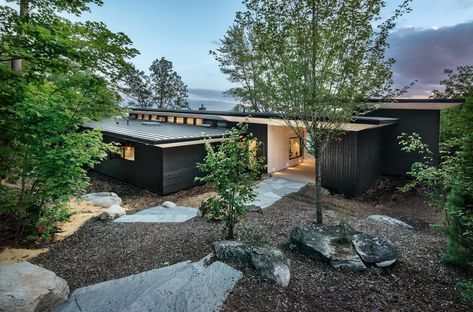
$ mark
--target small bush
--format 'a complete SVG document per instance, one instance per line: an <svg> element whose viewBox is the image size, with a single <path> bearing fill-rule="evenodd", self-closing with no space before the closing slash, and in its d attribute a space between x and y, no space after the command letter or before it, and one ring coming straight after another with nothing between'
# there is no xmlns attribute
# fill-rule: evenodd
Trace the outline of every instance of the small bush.
<svg viewBox="0 0 473 312"><path fill-rule="evenodd" d="M342 217L340 220L339 225L338 223L339 235L338 242L341 244L350 244L352 239L352 236L351 229L346 217Z"/></svg>

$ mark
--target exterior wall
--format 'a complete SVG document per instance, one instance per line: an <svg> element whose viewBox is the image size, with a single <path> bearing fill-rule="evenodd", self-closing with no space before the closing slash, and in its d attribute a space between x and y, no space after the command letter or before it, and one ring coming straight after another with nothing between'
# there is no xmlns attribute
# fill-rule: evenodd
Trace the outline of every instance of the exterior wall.
<svg viewBox="0 0 473 312"><path fill-rule="evenodd" d="M289 138L297 136L291 128L284 126L280 126L268 125L267 146L267 169L268 173L275 172L284 169L288 167L297 165L303 158L303 152L301 157L289 160Z"/></svg>
<svg viewBox="0 0 473 312"><path fill-rule="evenodd" d="M424 143L428 144L433 153L435 162L438 163L439 159L439 140L440 112L437 110L409 110L387 109L381 109L369 113L367 116L400 118L399 123L390 127L383 128L382 153L382 159L380 171L382 174L393 175L405 175L413 163L422 160L422 156L417 154L409 154L402 152L398 137L403 132L409 134L415 132L419 134L422 138Z"/></svg>
<svg viewBox="0 0 473 312"><path fill-rule="evenodd" d="M335 140L326 147L319 158L315 160L320 162L321 166L322 186L332 191L350 196L356 196L357 190L357 179L358 175L357 166L357 132L349 132L338 140Z"/></svg>
<svg viewBox="0 0 473 312"><path fill-rule="evenodd" d="M380 176L380 167L382 156L382 149L381 145L383 128L376 128L357 132L349 132L339 139L331 143L323 152L319 160L322 168L322 186L332 191L353 197L359 196Z"/></svg>
<svg viewBox="0 0 473 312"><path fill-rule="evenodd" d="M95 167L94 170L109 176L126 182L157 193L162 193L162 181L163 173L162 150L154 146L138 143L132 143L135 149L135 161L126 160L120 157L111 159L107 159ZM117 142L123 144L128 144L131 142L110 137L104 136L104 142Z"/></svg>
<svg viewBox="0 0 473 312"><path fill-rule="evenodd" d="M175 147L162 149L162 165L164 169L163 174L163 188L161 194L166 194L192 187L197 184L195 182L195 177L202 175L195 165L203 160L206 154L204 144L194 145Z"/></svg>

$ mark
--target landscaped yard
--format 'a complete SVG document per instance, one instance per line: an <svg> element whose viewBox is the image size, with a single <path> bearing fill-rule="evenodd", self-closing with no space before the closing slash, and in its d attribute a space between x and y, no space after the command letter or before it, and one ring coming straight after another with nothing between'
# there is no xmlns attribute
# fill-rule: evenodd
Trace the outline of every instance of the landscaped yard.
<svg viewBox="0 0 473 312"><path fill-rule="evenodd" d="M337 225L341 216L346 216L354 229L375 234L381 238L391 240L400 250L400 260L392 267L380 273L338 271L324 263L318 263L298 253L288 244L289 232L296 226L312 222L314 216L313 187L309 186L280 200L261 212L250 212L240 226L239 233L246 239L270 243L282 249L291 260L291 280L288 288L281 288L273 282L264 279L254 271L249 269L244 270L244 276L229 295L223 307L225 311L345 310L436 311L440 310L465 311L473 307L461 302L455 284L472 276L470 272L462 272L443 263L439 258L445 249L446 243L443 234L431 228L430 224L440 221L443 217L424 204L422 198L416 193L402 194L395 189L402 182L383 179L362 198L353 200L337 196L325 196L323 200L325 211L325 224ZM212 251L211 243L222 238L221 224L201 218L196 218L185 223L163 224L115 223L93 219L84 224L79 231L50 247L48 252L33 259L33 263L42 265L67 280L72 291L76 288L149 270L186 260L197 261ZM93 174L90 191L115 191L123 198L125 208L144 208L158 205L167 199L179 203L199 201L208 196L209 188L199 187L166 197L161 197L108 178ZM414 230L367 221L366 217L373 214L385 214L402 220L414 226Z"/></svg>

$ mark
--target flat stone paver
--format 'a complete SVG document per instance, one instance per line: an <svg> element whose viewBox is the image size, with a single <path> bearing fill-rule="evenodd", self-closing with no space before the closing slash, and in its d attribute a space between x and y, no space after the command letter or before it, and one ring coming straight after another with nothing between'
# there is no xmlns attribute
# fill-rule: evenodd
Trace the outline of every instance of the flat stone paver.
<svg viewBox="0 0 473 312"><path fill-rule="evenodd" d="M188 207L181 207L179 206L171 208L167 208L160 206L155 207L142 210L134 214L121 216L113 221L115 222L120 223L132 223L136 222L145 223L178 223L186 221L193 218L197 216L197 209L192 208Z"/></svg>
<svg viewBox="0 0 473 312"><path fill-rule="evenodd" d="M203 261L193 263L187 261L114 280L107 281L90 286L77 289L63 305L57 308L54 312L70 312L87 311L91 312L138 311L218 311L229 293L242 276L241 272L221 262L217 261L208 266L203 265Z"/></svg>
<svg viewBox="0 0 473 312"><path fill-rule="evenodd" d="M264 180L259 183L257 187L257 198L252 202L249 205L257 206L263 209L268 207L278 200L284 196L294 192L298 191L307 184L307 182L290 180L282 178L276 177L272 177L272 178Z"/></svg>

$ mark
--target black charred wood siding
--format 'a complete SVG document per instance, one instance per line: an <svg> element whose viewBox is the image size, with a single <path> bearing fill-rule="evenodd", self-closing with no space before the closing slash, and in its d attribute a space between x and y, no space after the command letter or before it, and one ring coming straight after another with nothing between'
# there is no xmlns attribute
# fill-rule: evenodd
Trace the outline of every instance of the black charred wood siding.
<svg viewBox="0 0 473 312"><path fill-rule="evenodd" d="M383 128L382 150L383 152L380 173L390 175L405 175L413 163L418 161L422 161L422 155L416 154L408 154L402 151L398 137L402 132L410 134L414 132L419 134L422 138L424 143L428 144L433 153L435 162L438 164L439 160L439 140L440 112L437 110L408 110L386 109L381 109L369 113L367 116L400 118L399 123L392 126Z"/></svg>
<svg viewBox="0 0 473 312"><path fill-rule="evenodd" d="M166 148L162 150L163 156L162 160L163 172L163 188L161 194L167 194L189 188L195 185L195 177L203 175L197 168L196 165L198 162L202 162L206 154L205 148L205 144L192 145Z"/></svg>
<svg viewBox="0 0 473 312"><path fill-rule="evenodd" d="M348 196L356 196L357 190L357 156L357 136L356 132L349 132L343 136L335 140L325 148L320 157L315 160L321 162L322 185L328 189L335 192L344 194Z"/></svg>
<svg viewBox="0 0 473 312"><path fill-rule="evenodd" d="M104 136L104 142L116 142L121 144L134 146L135 150L135 160L133 161L123 159L119 157L105 160L94 168L94 170L109 176L128 183L157 193L162 194L163 190L163 158L162 149L154 146L140 143L132 142L106 136Z"/></svg>
<svg viewBox="0 0 473 312"><path fill-rule="evenodd" d="M318 160L321 162L322 172L322 185L332 191L343 194L350 197L360 196L379 176L380 172L380 165L382 156L381 152L382 128L375 128L358 132L348 132L328 145Z"/></svg>
<svg viewBox="0 0 473 312"><path fill-rule="evenodd" d="M370 129L358 132L357 133L357 177L355 181L353 181L355 184L353 188L356 191L350 196L360 196L366 189L370 187L380 174L382 155L382 134L384 129L392 126L386 126L388 127Z"/></svg>

